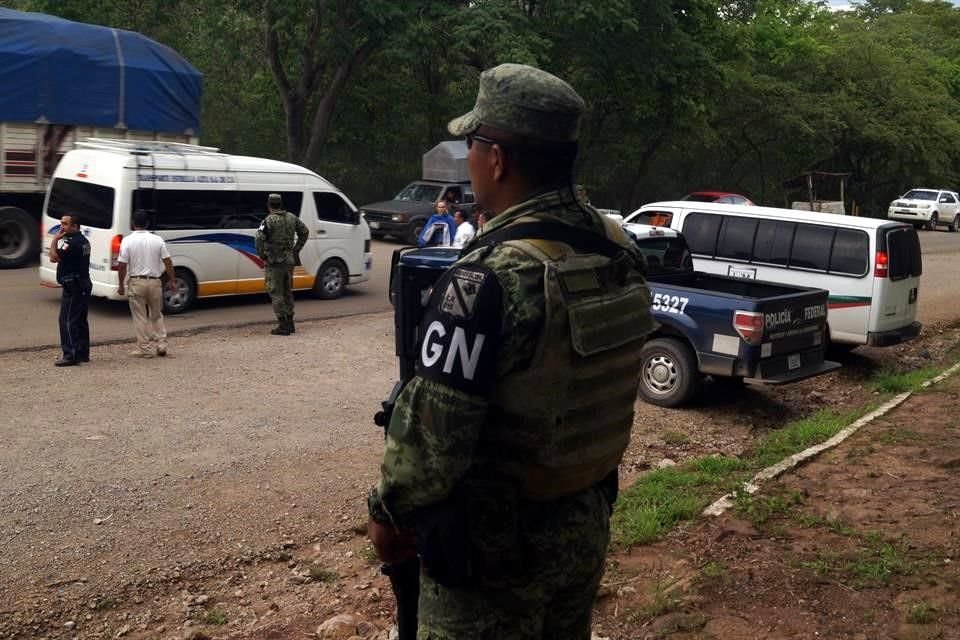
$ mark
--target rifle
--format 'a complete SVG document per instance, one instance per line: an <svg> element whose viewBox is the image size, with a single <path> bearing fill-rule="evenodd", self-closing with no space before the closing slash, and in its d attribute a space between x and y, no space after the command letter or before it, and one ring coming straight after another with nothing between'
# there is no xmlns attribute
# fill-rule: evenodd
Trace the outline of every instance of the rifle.
<svg viewBox="0 0 960 640"><path fill-rule="evenodd" d="M395 349L399 367L399 379L394 385L387 399L381 403L383 408L374 415L374 423L384 429L385 436L396 401L405 386L415 374L415 365L420 345L419 329L432 286L459 254L459 249L430 249L402 248L394 251L391 261L389 296L394 309ZM417 631L420 561L417 556L399 563L386 563L381 566L381 572L389 577L397 604L397 623L400 640L415 640Z"/></svg>

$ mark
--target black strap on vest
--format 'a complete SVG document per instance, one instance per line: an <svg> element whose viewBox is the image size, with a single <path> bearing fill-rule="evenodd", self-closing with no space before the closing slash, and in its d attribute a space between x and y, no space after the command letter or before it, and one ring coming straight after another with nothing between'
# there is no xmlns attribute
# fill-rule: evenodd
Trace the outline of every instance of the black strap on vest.
<svg viewBox="0 0 960 640"><path fill-rule="evenodd" d="M470 252L483 247L513 240L545 240L565 243L580 252L598 254L613 259L627 252L625 248L604 236L582 228L560 223L542 220L534 222L525 222L504 227L482 235L466 247Z"/></svg>

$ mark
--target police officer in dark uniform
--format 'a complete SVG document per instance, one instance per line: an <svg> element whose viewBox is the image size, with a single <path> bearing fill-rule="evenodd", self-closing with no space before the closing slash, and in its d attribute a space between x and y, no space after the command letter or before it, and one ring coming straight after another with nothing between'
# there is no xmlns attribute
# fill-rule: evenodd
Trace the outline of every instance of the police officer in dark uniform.
<svg viewBox="0 0 960 640"><path fill-rule="evenodd" d="M89 300L92 287L89 275L90 251L90 244L80 231L80 221L77 215L64 215L61 219L61 228L52 240L48 253L50 261L57 264L57 281L63 288L59 318L60 341L63 353L62 357L55 361L55 366L70 366L89 361L89 328L87 319Z"/></svg>

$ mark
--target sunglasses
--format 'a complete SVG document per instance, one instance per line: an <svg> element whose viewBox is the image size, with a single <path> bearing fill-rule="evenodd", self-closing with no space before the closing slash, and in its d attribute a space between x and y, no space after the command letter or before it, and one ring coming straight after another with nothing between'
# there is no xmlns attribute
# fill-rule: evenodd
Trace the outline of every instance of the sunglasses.
<svg viewBox="0 0 960 640"><path fill-rule="evenodd" d="M505 148L511 146L505 144L502 142L474 133L465 135L465 140L468 150L472 148L474 141L476 141L491 145L495 144Z"/></svg>

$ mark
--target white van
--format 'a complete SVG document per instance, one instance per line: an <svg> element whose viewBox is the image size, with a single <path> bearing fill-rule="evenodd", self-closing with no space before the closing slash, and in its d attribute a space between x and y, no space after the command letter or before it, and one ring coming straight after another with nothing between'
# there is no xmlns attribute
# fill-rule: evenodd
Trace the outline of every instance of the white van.
<svg viewBox="0 0 960 640"><path fill-rule="evenodd" d="M117 269L120 241L132 231L131 213L140 208L150 212L150 228L165 240L173 262L177 283L176 294L165 290L165 309L169 314L184 311L198 298L265 292L263 262L255 251L255 233L266 213L267 194L280 193L285 209L299 216L309 229L309 239L300 254L301 265L294 269L294 290L311 290L320 298L339 298L346 286L368 281L373 267L368 225L347 197L329 182L301 166L267 159L221 154L217 149L184 144L97 139L90 139L66 154L59 163L48 188L42 224L47 239L58 232L61 215L74 214L80 216L81 230L91 243L90 272L94 296L119 300ZM42 251L39 271L42 284L56 286L56 268Z"/></svg>
<svg viewBox="0 0 960 640"><path fill-rule="evenodd" d="M625 218L627 222L667 226L683 233L694 256L695 269L705 272L829 290L828 327L830 341L839 345L858 345L887 346L907 341L919 335L921 324L915 321L922 262L921 250L916 231L911 225L885 220L754 206L674 201L647 204Z"/></svg>

